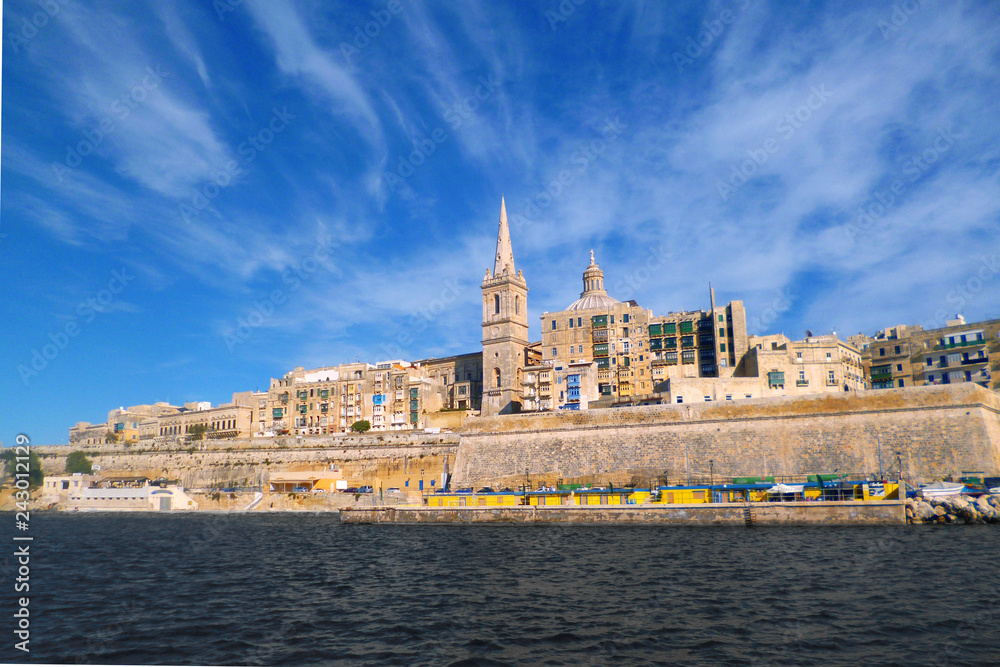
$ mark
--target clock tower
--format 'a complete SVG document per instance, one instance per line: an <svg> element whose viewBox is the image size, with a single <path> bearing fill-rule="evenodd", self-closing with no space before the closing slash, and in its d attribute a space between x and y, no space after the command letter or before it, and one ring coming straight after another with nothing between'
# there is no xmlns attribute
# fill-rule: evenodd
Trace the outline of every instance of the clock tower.
<svg viewBox="0 0 1000 667"><path fill-rule="evenodd" d="M502 197L495 262L492 273L488 267L482 284L483 304L483 393L481 414L485 416L519 412L521 405L521 369L526 363L526 351L528 347L527 286L521 271L516 271L514 261L504 201Z"/></svg>

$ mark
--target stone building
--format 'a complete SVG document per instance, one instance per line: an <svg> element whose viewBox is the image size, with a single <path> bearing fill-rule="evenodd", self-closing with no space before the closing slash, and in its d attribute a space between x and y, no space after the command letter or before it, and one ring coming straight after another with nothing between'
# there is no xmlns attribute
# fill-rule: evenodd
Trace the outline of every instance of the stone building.
<svg viewBox="0 0 1000 667"><path fill-rule="evenodd" d="M967 324L960 314L955 319L947 321L944 327L924 330L920 325L901 325L879 331L873 338L863 337L864 355L868 382L872 389L900 388L933 384L946 384L973 382L989 389L1000 390L1000 338L1000 320L995 319Z"/></svg>
<svg viewBox="0 0 1000 667"><path fill-rule="evenodd" d="M372 431L392 431L425 428L425 415L445 410L466 411L479 407L482 382L482 356L478 353L418 361L390 360L372 364L360 362L307 370L299 366L281 378L272 378L266 397L266 406L254 435L326 435L349 432L356 422L368 421Z"/></svg>
<svg viewBox="0 0 1000 667"><path fill-rule="evenodd" d="M519 412L521 408L521 394L522 368L530 362L527 313L527 286L522 271L516 271L505 206L502 198L495 261L492 273L488 267L481 287L483 300L482 335L484 381L481 408L481 415L507 414Z"/></svg>
<svg viewBox="0 0 1000 667"><path fill-rule="evenodd" d="M106 443L109 432L116 441L133 443L155 437L159 418L180 412L183 408L164 402L148 405L139 405L117 408L109 411L106 422L98 424L92 424L88 422L79 422L69 430L69 443L74 444L89 445Z"/></svg>
<svg viewBox="0 0 1000 667"><path fill-rule="evenodd" d="M453 410L479 410L481 402L483 379L483 356L480 352L439 358L431 358L414 362L421 371L421 375L428 378L444 388L444 409Z"/></svg>
<svg viewBox="0 0 1000 667"><path fill-rule="evenodd" d="M762 383L762 396L834 392L863 390L865 386L861 352L854 345L840 340L834 335L809 336L802 341L792 341L782 334L763 336L751 336L745 363L746 376L757 377L766 382Z"/></svg>
<svg viewBox="0 0 1000 667"><path fill-rule="evenodd" d="M597 364L592 361L580 361L576 362L543 362L539 364L529 365L522 368L522 410L527 412L553 410L587 410L599 397Z"/></svg>
<svg viewBox="0 0 1000 667"><path fill-rule="evenodd" d="M198 439L221 439L244 437L249 437L252 431L254 407L250 405L240 404L235 401L212 408L209 402L188 402L179 412L158 417L158 441L188 441ZM199 438L197 434L199 427L204 430Z"/></svg>
<svg viewBox="0 0 1000 667"><path fill-rule="evenodd" d="M583 290L579 298L563 311L542 314L542 362L552 368L579 363L595 363L598 396L593 407L642 402L665 391L668 379L732 377L747 348L746 317L742 302L736 301L720 307L715 305L714 289L709 291L711 309L669 313L660 317L632 301L621 302L609 295L604 287L604 275L591 252L590 262L583 274Z"/></svg>

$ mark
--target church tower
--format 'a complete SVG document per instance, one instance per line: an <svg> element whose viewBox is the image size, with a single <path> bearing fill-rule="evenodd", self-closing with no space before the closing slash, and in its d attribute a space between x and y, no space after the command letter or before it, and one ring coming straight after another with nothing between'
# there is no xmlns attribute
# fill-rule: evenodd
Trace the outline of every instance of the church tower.
<svg viewBox="0 0 1000 667"><path fill-rule="evenodd" d="M482 285L483 301L483 393L481 414L485 416L518 412L521 406L521 369L526 363L526 351L528 347L527 286L521 271L516 272L504 202L502 197L495 262L492 272L488 268Z"/></svg>

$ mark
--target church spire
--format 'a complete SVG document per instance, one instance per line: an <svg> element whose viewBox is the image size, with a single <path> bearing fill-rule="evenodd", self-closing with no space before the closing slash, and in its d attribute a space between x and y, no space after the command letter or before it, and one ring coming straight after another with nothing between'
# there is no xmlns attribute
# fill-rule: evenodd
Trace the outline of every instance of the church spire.
<svg viewBox="0 0 1000 667"><path fill-rule="evenodd" d="M513 276L515 274L514 261L506 212L504 199L502 195L495 264L493 275L498 276L502 274L505 269Z"/></svg>

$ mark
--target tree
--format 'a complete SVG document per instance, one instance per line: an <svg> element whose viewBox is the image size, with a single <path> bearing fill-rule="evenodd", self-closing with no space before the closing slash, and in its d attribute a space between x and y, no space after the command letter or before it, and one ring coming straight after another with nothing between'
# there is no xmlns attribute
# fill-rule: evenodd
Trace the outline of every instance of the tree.
<svg viewBox="0 0 1000 667"><path fill-rule="evenodd" d="M91 474L93 470L91 462L82 451L74 451L67 456L66 463L66 472L69 474L79 473L86 474Z"/></svg>
<svg viewBox="0 0 1000 667"><path fill-rule="evenodd" d="M204 424L196 424L191 426L189 432L191 439L196 440L202 440L207 430L207 426Z"/></svg>
<svg viewBox="0 0 1000 667"><path fill-rule="evenodd" d="M13 448L6 448L0 455L0 460L6 463L5 470L10 482L15 483L17 480L16 474L25 472L25 464L27 465L28 481L30 489L42 486L44 475L39 458L34 451L30 451L27 463L23 461L17 462L18 456Z"/></svg>
<svg viewBox="0 0 1000 667"><path fill-rule="evenodd" d="M109 429L106 433L105 438L106 443L114 443L118 441L118 436L114 432Z"/></svg>
<svg viewBox="0 0 1000 667"><path fill-rule="evenodd" d="M370 422L367 420L359 420L352 424L351 429L353 432L360 433L364 433L370 430L371 426Z"/></svg>

